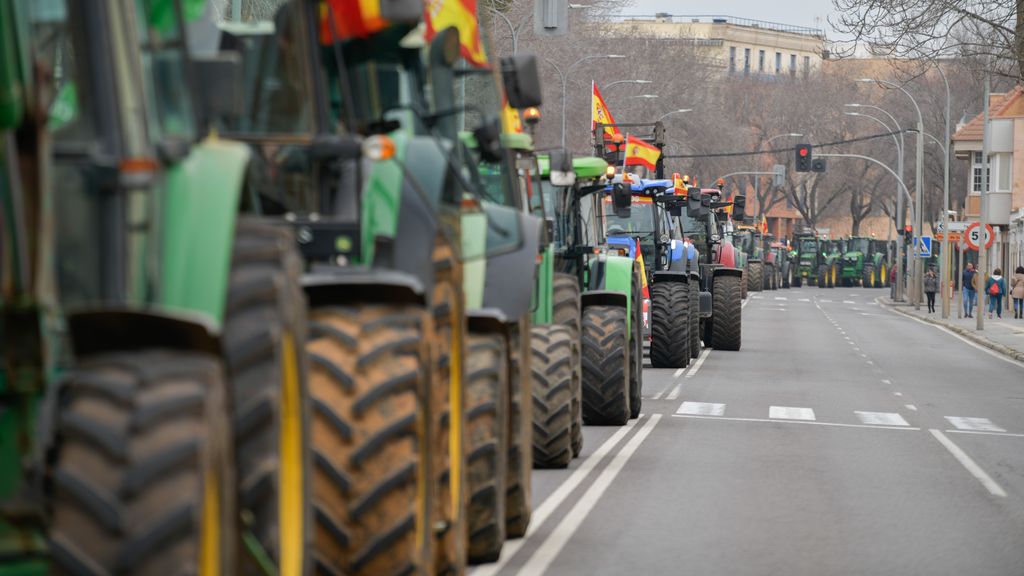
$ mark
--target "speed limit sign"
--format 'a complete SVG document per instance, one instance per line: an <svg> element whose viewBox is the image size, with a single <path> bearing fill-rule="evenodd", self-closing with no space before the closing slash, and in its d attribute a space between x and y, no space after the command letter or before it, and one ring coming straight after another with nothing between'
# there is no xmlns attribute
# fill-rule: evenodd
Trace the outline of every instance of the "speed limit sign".
<svg viewBox="0 0 1024 576"><path fill-rule="evenodd" d="M981 230L979 222L973 222L966 229L964 237L968 247L972 250L977 251L982 242L981 237ZM985 231L984 245L986 249L991 248L994 240L994 231L991 225L986 224Z"/></svg>

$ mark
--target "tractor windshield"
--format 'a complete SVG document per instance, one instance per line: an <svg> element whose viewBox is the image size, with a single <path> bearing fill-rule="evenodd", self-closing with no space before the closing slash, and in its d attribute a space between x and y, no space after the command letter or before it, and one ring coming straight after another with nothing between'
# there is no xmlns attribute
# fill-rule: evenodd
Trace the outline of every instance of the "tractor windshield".
<svg viewBox="0 0 1024 576"><path fill-rule="evenodd" d="M849 241L847 251L850 252L859 252L866 255L869 251L869 238L856 238Z"/></svg>
<svg viewBox="0 0 1024 576"><path fill-rule="evenodd" d="M818 248L818 244L816 240L812 239L805 239L800 242L800 254L812 254L816 253Z"/></svg>
<svg viewBox="0 0 1024 576"><path fill-rule="evenodd" d="M630 208L630 214L628 218L623 218L615 215L610 195L603 198L605 221L605 228L609 236L618 234L620 235L627 234L634 237L652 238L655 230L655 215L653 203L649 197L633 196L632 204Z"/></svg>

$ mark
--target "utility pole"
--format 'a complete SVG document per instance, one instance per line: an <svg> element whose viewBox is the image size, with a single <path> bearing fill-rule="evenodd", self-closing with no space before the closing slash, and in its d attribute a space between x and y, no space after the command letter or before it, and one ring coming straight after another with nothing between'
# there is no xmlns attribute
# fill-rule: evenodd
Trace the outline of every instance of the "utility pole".
<svg viewBox="0 0 1024 576"><path fill-rule="evenodd" d="M979 264L977 272L978 282L978 288L976 293L978 300L978 309L976 313L976 330L984 330L984 287L987 279L988 257L986 246L987 242L985 237L988 224L988 215L989 161L989 117L990 79L991 73L987 72L984 85L983 116L982 174L979 204L979 228L980 232L979 251Z"/></svg>

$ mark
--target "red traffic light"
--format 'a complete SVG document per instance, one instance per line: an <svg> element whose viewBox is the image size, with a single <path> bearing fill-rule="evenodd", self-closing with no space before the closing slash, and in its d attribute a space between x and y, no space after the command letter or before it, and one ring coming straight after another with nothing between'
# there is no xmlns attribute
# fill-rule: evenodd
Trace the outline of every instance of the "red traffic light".
<svg viewBox="0 0 1024 576"><path fill-rule="evenodd" d="M798 150L798 154L802 157L806 157L809 153L809 149L806 147L800 147Z"/></svg>
<svg viewBox="0 0 1024 576"><path fill-rule="evenodd" d="M912 232L912 225L905 225L905 232L909 233Z"/></svg>

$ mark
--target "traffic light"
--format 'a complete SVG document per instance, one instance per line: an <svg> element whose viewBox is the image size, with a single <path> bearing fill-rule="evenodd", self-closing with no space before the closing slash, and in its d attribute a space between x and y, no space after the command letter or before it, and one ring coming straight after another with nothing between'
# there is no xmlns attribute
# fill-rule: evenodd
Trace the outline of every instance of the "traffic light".
<svg viewBox="0 0 1024 576"><path fill-rule="evenodd" d="M812 168L812 146L809 144L797 144L795 151L795 163L797 172L810 172Z"/></svg>
<svg viewBox="0 0 1024 576"><path fill-rule="evenodd" d="M822 158L814 158L811 162L811 172L822 173L826 172L826 159Z"/></svg>

